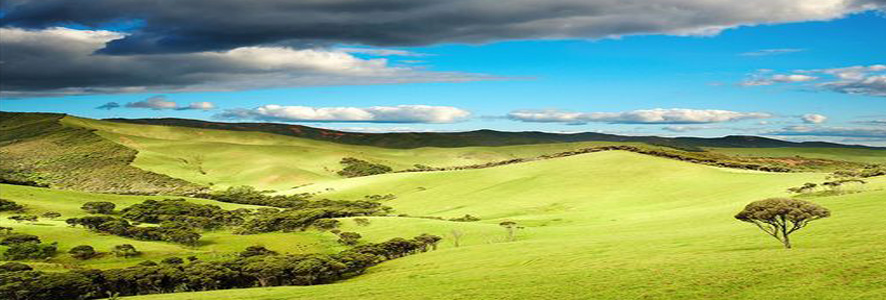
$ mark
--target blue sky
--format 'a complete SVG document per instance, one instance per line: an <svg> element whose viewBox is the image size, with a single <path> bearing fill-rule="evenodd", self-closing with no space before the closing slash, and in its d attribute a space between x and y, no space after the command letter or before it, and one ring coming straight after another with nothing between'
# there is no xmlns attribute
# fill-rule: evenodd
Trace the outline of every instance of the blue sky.
<svg viewBox="0 0 886 300"><path fill-rule="evenodd" d="M337 80L288 87L279 85L238 88L222 91L191 91L179 89L149 88L134 93L92 92L81 95L59 94L21 94L1 98L0 110L58 112L93 118L134 118L173 117L211 120L272 121L361 131L444 131L488 128L502 130L535 130L559 132L598 131L611 133L680 136L718 136L734 134L764 135L793 140L823 140L886 146L886 90L875 80L885 73L878 67L886 63L886 18L880 13L870 11L825 21L803 21L732 28L713 35L637 35L598 39L535 39L494 41L475 44L445 42L419 46L368 46L334 43L322 47L362 61L385 60L385 70L409 70L407 74L432 74L426 82L380 84ZM260 114L254 109L268 105L311 107L317 109L334 107L365 108L379 106L417 105L453 107L471 114L452 119L404 118L349 119L319 118L320 122L277 114ZM733 118L682 119L683 113L669 109L714 110L740 114ZM138 103L150 98L176 102L180 109L152 109L126 103ZM664 114L675 114L677 118L660 121L644 119L651 109L665 109ZM403 50L407 55L364 53L349 48ZM181 109L194 102L211 102L212 109ZM438 79L444 72L467 82L448 82ZM531 112L543 119L521 118L513 112ZM122 106L111 109L95 108L112 101ZM90 29L120 31L119 27L104 26Z"/></svg>

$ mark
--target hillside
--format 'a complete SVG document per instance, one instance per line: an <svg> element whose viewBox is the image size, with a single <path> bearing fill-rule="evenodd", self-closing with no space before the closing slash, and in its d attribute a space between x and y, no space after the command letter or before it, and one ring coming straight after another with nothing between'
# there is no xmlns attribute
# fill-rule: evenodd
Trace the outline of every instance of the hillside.
<svg viewBox="0 0 886 300"><path fill-rule="evenodd" d="M302 188L297 191L328 191L323 196L346 199L360 199L366 194L393 193L398 199L385 201L401 214L450 217L472 214L483 220L468 223L416 218L372 218L372 224L364 228L345 220L343 230L356 230L371 241L426 232L447 238L438 251L398 259L371 269L368 274L341 283L304 287L282 287L134 297L140 299L512 299L513 295L538 299L665 299L684 298L729 299L739 298L818 299L874 299L886 289L886 259L877 253L886 250L886 216L881 208L886 180L874 179L861 193L831 197L809 198L833 210L833 217L819 221L796 235L796 249L786 250L752 226L734 220L732 216L751 200L786 195L783 188L824 179L824 174L787 173L779 174L722 169L616 151L486 169L446 172L391 174L350 179ZM506 241L506 232L497 223L508 219L524 226L513 243ZM462 232L461 247L453 247L453 230Z"/></svg>
<svg viewBox="0 0 886 300"><path fill-rule="evenodd" d="M143 170L130 165L138 152L102 138L92 130L75 126L67 126L62 120L65 115L53 114L21 114L0 112L0 182L11 182L53 187L53 188L124 193L177 194L196 192L200 187L183 180Z"/></svg>
<svg viewBox="0 0 886 300"><path fill-rule="evenodd" d="M406 149L426 147L459 147L520 145L554 143L586 142L590 141L603 142L620 142L641 143L687 150L700 151L702 147L743 148L834 148L885 149L855 145L847 145L824 142L793 142L754 136L729 136L717 138L702 138L686 137L670 138L651 136L625 136L592 132L565 134L532 131L520 132L510 132L490 130L481 130L462 132L362 133L347 132L296 125L272 123L228 123L172 118L142 119L116 119L108 119L108 121L128 123L242 131L264 132L353 145L364 145L387 148Z"/></svg>

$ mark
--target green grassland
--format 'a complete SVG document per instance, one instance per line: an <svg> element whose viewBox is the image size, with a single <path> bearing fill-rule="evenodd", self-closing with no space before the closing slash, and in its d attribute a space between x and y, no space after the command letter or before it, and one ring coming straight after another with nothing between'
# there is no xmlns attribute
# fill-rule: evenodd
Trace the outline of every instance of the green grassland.
<svg viewBox="0 0 886 300"><path fill-rule="evenodd" d="M156 260L172 256L185 257L193 255L203 259L213 259L227 256L253 245L264 245L282 252L301 253L332 252L339 247L335 242L335 237L330 233L308 232L284 233L269 233L245 236L232 234L228 231L218 231L204 232L199 244L196 248L166 242L142 241L111 235L92 232L81 227L71 228L63 220L73 217L81 217L89 214L80 209L83 203L93 201L108 201L116 204L118 210L149 199L157 200L171 198L162 196L127 196L67 191L4 184L0 184L0 198L11 200L26 207L24 214L40 215L48 211L60 212L62 216L53 220L42 218L37 222L15 222L6 218L19 213L5 212L0 214L0 226L13 227L15 232L38 235L45 242L59 242L59 252L65 253L73 247L86 244L95 247L97 251L107 252L115 245L127 243L135 246L143 254L137 257L127 259L106 255L100 258L78 262L64 253L46 262L34 262L33 266L46 270L59 270L75 266L97 268L116 268L130 266L144 260ZM191 202L202 204L213 204L229 210L239 208L257 208L257 206L226 203L203 199L184 198Z"/></svg>
<svg viewBox="0 0 886 300"><path fill-rule="evenodd" d="M786 196L785 187L824 180L825 174L805 173L777 174L716 168L618 151L613 151L478 170L443 172L391 174L342 180L296 189L300 191L335 189L323 195L333 198L358 198L362 195L391 192L398 198L385 202L402 214L451 217L468 213L483 218L480 222L462 223L417 218L377 217L365 228L345 219L343 230L358 231L371 241L426 232L446 237L439 250L395 260L370 269L370 273L339 283L319 286L262 288L133 297L139 299L685 299L878 299L886 290L886 212L886 178L873 178L860 192L841 196L809 198L833 211L833 217L816 222L794 236L795 248L789 251L751 225L735 221L732 216L750 201L773 196ZM513 220L524 226L514 242L506 241L504 229L496 225L502 220ZM464 233L461 247L453 247L452 229Z"/></svg>
<svg viewBox="0 0 886 300"><path fill-rule="evenodd" d="M285 190L311 183L337 180L342 178L334 173L343 167L338 162L345 157L354 157L391 166L396 170L411 168L415 163L438 167L474 164L567 151L599 145L627 144L629 143L590 142L491 147L393 149L350 145L258 132L245 132L152 125L140 125L84 119L69 116L63 119L64 124L96 129L99 136L139 151L132 165L139 168L219 189L239 185L251 185L262 189Z"/></svg>
<svg viewBox="0 0 886 300"><path fill-rule="evenodd" d="M131 168L220 189L237 185L250 185L284 194L313 193L320 199L361 200L368 195L394 194L396 198L382 203L395 209L391 216L369 217L370 225L361 227L351 218L343 218L340 230L359 232L367 243L428 233L445 237L436 251L395 259L369 269L368 273L338 283L314 286L261 288L139 296L131 299L658 299L882 299L886 285L886 176L865 179L869 183L850 187L841 196L819 193L797 196L830 208L834 216L813 223L793 236L794 249L788 250L753 226L732 218L749 202L765 198L790 196L786 188L828 180L825 172L772 173L714 167L623 151L597 152L480 169L388 174L343 179L337 175L342 157L355 157L402 170L420 164L438 167L467 165L549 154L602 145L637 145L624 143L590 142L488 147L392 149L342 144L267 133L118 123L65 116L59 123L67 128L84 129L107 142L136 152ZM0 226L13 226L16 232L36 234L45 242L58 242L61 254L45 262L27 261L40 270L55 271L79 267L118 268L171 256L216 259L228 257L248 246L259 245L284 253L332 253L343 249L332 233L315 231L237 235L225 230L206 232L197 247L135 240L68 227L62 220L87 214L78 208L88 201L111 201L121 208L150 199L171 198L164 196L122 196L0 184L0 197L25 205L31 215L53 210L62 214L59 219L17 223L6 219L12 213L0 213ZM868 163L886 163L886 151L865 149L797 148L710 148L714 152L743 156L791 157L798 156ZM134 244L144 255L128 259L106 256L78 262L64 253L73 246L87 244L102 252L122 243ZM501 221L516 221L521 227L514 242L508 240ZM187 197L187 201L216 204L226 209L256 207ZM482 218L476 222L441 221L467 214Z"/></svg>

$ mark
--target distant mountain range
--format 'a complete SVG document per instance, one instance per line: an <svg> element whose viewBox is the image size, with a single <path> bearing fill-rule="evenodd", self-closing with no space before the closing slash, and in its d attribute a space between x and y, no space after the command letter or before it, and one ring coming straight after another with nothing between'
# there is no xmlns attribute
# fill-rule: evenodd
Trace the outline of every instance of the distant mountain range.
<svg viewBox="0 0 886 300"><path fill-rule="evenodd" d="M735 148L839 148L886 149L882 147L872 147L860 145L849 145L826 142L793 142L756 136L733 135L716 138L678 137L674 138L653 136L628 136L589 132L565 134L534 131L513 132L489 130L481 130L461 132L426 132L372 133L346 132L299 125L272 123L232 123L173 118L130 119L114 118L108 121L138 124L174 126L210 129L244 131L263 132L354 145L364 145L388 148L407 149L425 147L442 147L497 146L594 141L617 142L636 142L691 151L702 151L704 147Z"/></svg>

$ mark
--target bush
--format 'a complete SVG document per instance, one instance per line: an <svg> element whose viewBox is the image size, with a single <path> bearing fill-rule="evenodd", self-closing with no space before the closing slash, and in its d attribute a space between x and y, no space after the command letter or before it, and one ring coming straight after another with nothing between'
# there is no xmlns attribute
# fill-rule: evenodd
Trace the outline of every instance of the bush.
<svg viewBox="0 0 886 300"><path fill-rule="evenodd" d="M341 233L337 235L339 236L338 243L345 245L356 245L361 237L362 236L358 233L354 232L341 232Z"/></svg>
<svg viewBox="0 0 886 300"><path fill-rule="evenodd" d="M35 215L14 215L7 218L18 223L22 222L23 221L36 222L39 218Z"/></svg>
<svg viewBox="0 0 886 300"><path fill-rule="evenodd" d="M339 227L340 223L340 221L333 219L320 219L313 222L312 225L318 229L322 231L330 230Z"/></svg>
<svg viewBox="0 0 886 300"><path fill-rule="evenodd" d="M96 252L92 246L86 245L81 245L71 248L68 253L75 259L86 260L96 256Z"/></svg>
<svg viewBox="0 0 886 300"><path fill-rule="evenodd" d="M16 244L25 243L40 243L41 241L38 236L35 235L18 233L19 234L12 234L6 237L1 241L0 240L0 245L9 246Z"/></svg>
<svg viewBox="0 0 886 300"><path fill-rule="evenodd" d="M61 214L57 212L53 212L49 211L51 212L44 212L46 213L42 214L42 217L46 218L53 219L57 218L61 216Z"/></svg>
<svg viewBox="0 0 886 300"><path fill-rule="evenodd" d="M469 214L467 214L462 217L457 218L453 218L449 219L450 221L461 222L471 222L480 221L481 219L477 217L472 216Z"/></svg>
<svg viewBox="0 0 886 300"><path fill-rule="evenodd" d="M7 263L0 265L0 273L9 272L14 272L29 271L34 269L28 265L22 263L14 262L7 262Z"/></svg>
<svg viewBox="0 0 886 300"><path fill-rule="evenodd" d="M55 255L57 251L57 243L53 243L49 244L32 242L26 242L24 243L18 243L9 245L9 247L3 255L3 259L8 260L39 259L46 259Z"/></svg>
<svg viewBox="0 0 886 300"><path fill-rule="evenodd" d="M161 262L162 264L175 265L179 265L184 263L184 261L182 258L176 257L167 257L169 258L164 258Z"/></svg>
<svg viewBox="0 0 886 300"><path fill-rule="evenodd" d="M20 211L24 209L25 208L21 205L20 205L13 201L0 198L0 212L9 211Z"/></svg>
<svg viewBox="0 0 886 300"><path fill-rule="evenodd" d="M122 245L117 245L113 248L112 253L113 253L118 257L123 257L127 258L139 255L140 253L141 252L137 251L135 247L130 244L120 244Z"/></svg>
<svg viewBox="0 0 886 300"><path fill-rule="evenodd" d="M369 219L365 218L354 218L353 221L359 226L366 226L370 225L371 221Z"/></svg>
<svg viewBox="0 0 886 300"><path fill-rule="evenodd" d="M111 214L116 207L115 203L107 202L88 202L82 205L81 209L89 213L96 214Z"/></svg>

